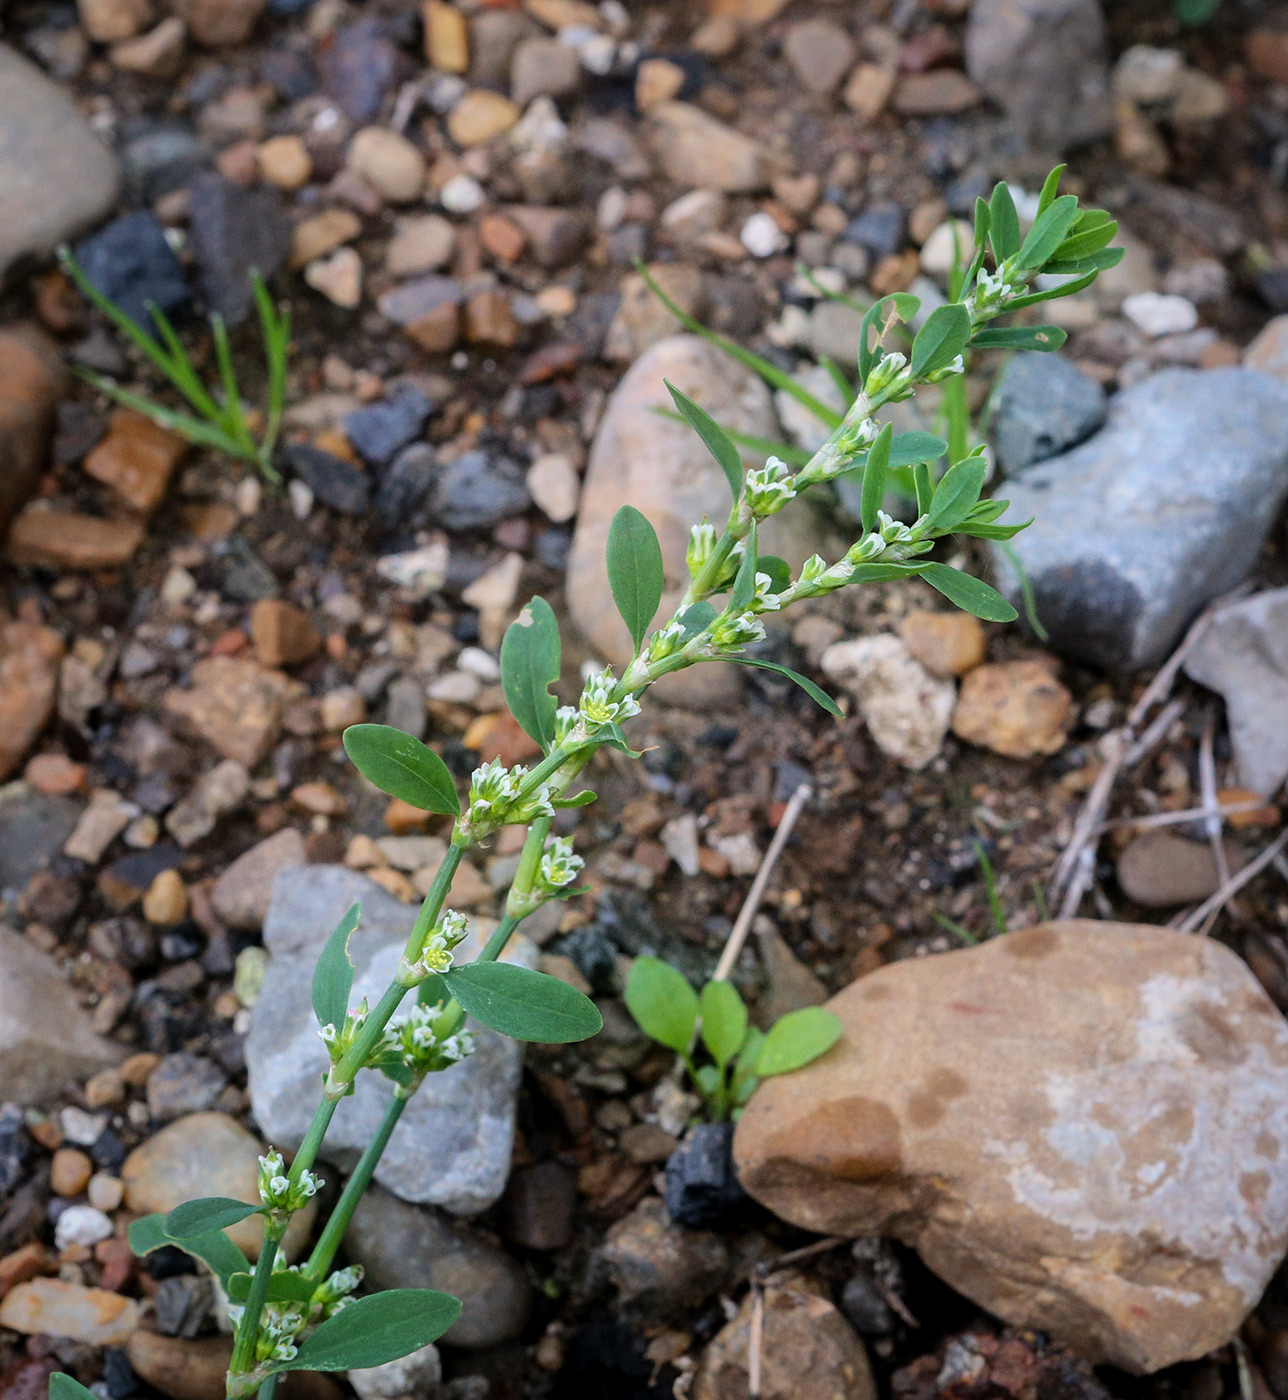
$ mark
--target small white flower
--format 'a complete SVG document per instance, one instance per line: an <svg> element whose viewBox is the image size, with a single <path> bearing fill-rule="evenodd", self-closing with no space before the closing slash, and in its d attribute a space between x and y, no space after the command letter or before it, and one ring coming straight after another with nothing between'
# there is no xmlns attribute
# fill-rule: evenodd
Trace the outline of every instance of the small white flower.
<svg viewBox="0 0 1288 1400"><path fill-rule="evenodd" d="M770 456L763 467L746 472L745 480L745 493L749 509L758 518L767 516L779 510L798 493L794 479L786 463L775 456Z"/></svg>
<svg viewBox="0 0 1288 1400"><path fill-rule="evenodd" d="M610 666L601 671L593 674L587 679L580 701L581 715L588 724L596 726L614 722L619 722L640 713L640 705L633 695L617 694L617 682Z"/></svg>

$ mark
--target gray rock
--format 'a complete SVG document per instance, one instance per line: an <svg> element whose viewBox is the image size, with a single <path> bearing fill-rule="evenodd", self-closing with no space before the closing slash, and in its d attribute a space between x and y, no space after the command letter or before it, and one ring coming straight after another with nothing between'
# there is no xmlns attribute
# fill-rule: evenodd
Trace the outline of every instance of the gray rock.
<svg viewBox="0 0 1288 1400"><path fill-rule="evenodd" d="M646 1196L631 1213L611 1226L601 1253L610 1277L618 1289L618 1307L622 1317L632 1325L651 1326L673 1323L693 1314L725 1281L730 1268L729 1252L722 1237L714 1233L673 1224L661 1199Z"/></svg>
<svg viewBox="0 0 1288 1400"><path fill-rule="evenodd" d="M1241 784L1259 794L1273 795L1288 777L1288 588L1281 588L1231 603L1217 611L1183 665L1188 676L1223 696Z"/></svg>
<svg viewBox="0 0 1288 1400"><path fill-rule="evenodd" d="M506 456L480 449L472 449L459 455L442 468L435 484L432 501L434 522L450 530L464 530L490 527L527 509L531 502L522 470Z"/></svg>
<svg viewBox="0 0 1288 1400"><path fill-rule="evenodd" d="M81 808L79 803L70 798L39 793L19 781L0 788L0 889L20 889L32 875L56 858L77 823Z"/></svg>
<svg viewBox="0 0 1288 1400"><path fill-rule="evenodd" d="M1104 391L1096 381L1078 371L1071 362L1055 353L1027 352L1015 355L1004 368L998 382L991 431L1002 473L1011 475L1078 444L1104 423L1107 411Z"/></svg>
<svg viewBox="0 0 1288 1400"><path fill-rule="evenodd" d="M348 1378L361 1400L399 1400L435 1389L442 1378L441 1358L436 1346L432 1342L408 1355L375 1367L348 1371Z"/></svg>
<svg viewBox="0 0 1288 1400"><path fill-rule="evenodd" d="M367 1191L355 1213L344 1241L349 1256L364 1267L367 1284L374 1289L433 1288L453 1294L463 1303L462 1314L441 1339L447 1345L470 1348L488 1348L512 1341L521 1334L530 1310L530 1288L524 1269L511 1257L467 1227L446 1221L438 1213L410 1205L375 1187Z"/></svg>
<svg viewBox="0 0 1288 1400"><path fill-rule="evenodd" d="M416 918L416 908L398 902L366 876L337 865L288 869L278 877L264 927L264 943L271 957L245 1045L254 1117L271 1141L298 1147L317 1104L319 1078L327 1064L311 1008L310 989L314 964L333 928L356 901L364 905L363 921L350 946L356 969L352 1003L366 996L373 1006L393 979L399 956ZM440 1205L459 1215L487 1210L502 1194L509 1168L522 1050L516 1042L478 1027L476 1052L462 1064L430 1077L410 1103L376 1173L376 1180L405 1200ZM340 1102L323 1153L344 1170L350 1168L371 1138L392 1094L392 1083L370 1073L359 1080L356 1093ZM534 966L537 950L520 936L511 945L514 961ZM477 920L461 952L470 957L486 931Z"/></svg>
<svg viewBox="0 0 1288 1400"><path fill-rule="evenodd" d="M1002 107L1025 138L1034 145L1057 153L1107 136L1115 127L1109 81L1107 35L1098 0L978 0L970 9L965 36L966 71L973 82Z"/></svg>
<svg viewBox="0 0 1288 1400"><path fill-rule="evenodd" d="M259 931L269 910L274 881L282 870L306 865L307 857L304 839L296 829L287 827L261 841L238 856L216 881L211 894L214 910L223 923L236 930Z"/></svg>
<svg viewBox="0 0 1288 1400"><path fill-rule="evenodd" d="M1033 584L1039 615L1050 632L1054 648L1068 656L1107 668L1128 670L1161 662L1199 607L1238 584L1251 569L1288 490L1288 386L1243 368L1210 371L1170 370L1152 376L1120 394L1111 404L1106 427L1083 445L1033 467L1009 484L1010 520L1036 519L1012 544ZM1018 580L999 548L993 555L1004 587L1018 595Z"/></svg>
<svg viewBox="0 0 1288 1400"><path fill-rule="evenodd" d="M8 928L0 927L0 1080L6 1100L32 1105L60 1092L70 1081L82 1081L99 1070L117 1065L124 1055L119 1047L91 1032L89 1021L57 964L23 937Z"/></svg>
<svg viewBox="0 0 1288 1400"><path fill-rule="evenodd" d="M109 213L116 199L120 182L116 160L90 129L73 100L35 66L8 47L0 46L0 279L20 257L47 255L61 242L76 235Z"/></svg>
<svg viewBox="0 0 1288 1400"><path fill-rule="evenodd" d="M200 175L191 186L191 243L200 271L207 310L222 315L229 325L239 324L250 313L253 297L251 274L256 270L267 282L285 261L291 245L292 230L277 190L269 188L250 190L215 173Z"/></svg>
<svg viewBox="0 0 1288 1400"><path fill-rule="evenodd" d="M159 1122L169 1122L189 1114L211 1110L228 1081L226 1073L214 1062L206 1057L185 1052L176 1052L163 1057L147 1081L147 1098L149 1111L153 1119Z"/></svg>

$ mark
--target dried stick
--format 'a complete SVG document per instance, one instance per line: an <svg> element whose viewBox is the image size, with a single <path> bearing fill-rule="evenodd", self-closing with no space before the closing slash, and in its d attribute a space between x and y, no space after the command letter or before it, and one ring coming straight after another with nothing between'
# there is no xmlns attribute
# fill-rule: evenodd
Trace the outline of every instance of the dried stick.
<svg viewBox="0 0 1288 1400"><path fill-rule="evenodd" d="M1189 914L1177 927L1183 931L1192 932L1207 920L1210 915L1222 909L1229 900L1235 894L1271 863L1288 842L1288 828L1275 841L1239 872L1233 876L1205 902Z"/></svg>
<svg viewBox="0 0 1288 1400"><path fill-rule="evenodd" d="M1094 834L1102 835L1114 830L1128 827L1147 828L1156 828L1192 822L1211 813L1218 813L1222 817L1263 810L1269 805L1268 800L1247 800L1236 803L1220 804L1213 807L1195 807L1177 811L1123 817L1102 823Z"/></svg>

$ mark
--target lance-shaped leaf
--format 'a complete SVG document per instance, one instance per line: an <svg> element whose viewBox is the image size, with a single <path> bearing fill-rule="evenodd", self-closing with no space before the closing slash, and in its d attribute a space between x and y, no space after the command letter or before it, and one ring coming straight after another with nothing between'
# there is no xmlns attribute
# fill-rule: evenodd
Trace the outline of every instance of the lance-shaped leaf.
<svg viewBox="0 0 1288 1400"><path fill-rule="evenodd" d="M459 798L450 772L441 758L418 739L390 726L361 723L346 729L343 735L344 748L357 768L380 790L419 809L445 815L459 815Z"/></svg>
<svg viewBox="0 0 1288 1400"><path fill-rule="evenodd" d="M662 1045L679 1053L687 1053L696 1027L699 1010L698 996L680 972L662 960L645 955L635 958L628 975L624 998L629 1011L645 1034Z"/></svg>
<svg viewBox="0 0 1288 1400"><path fill-rule="evenodd" d="M861 324L858 355L858 363L860 387L864 384L878 357L879 335L893 314L898 319L906 322L916 315L920 307L920 299L911 293L894 293L875 302L865 314Z"/></svg>
<svg viewBox="0 0 1288 1400"><path fill-rule="evenodd" d="M744 545L744 553L738 569L730 596L730 609L736 612L743 611L751 605L755 596L755 578L758 560L757 547L757 522L753 518Z"/></svg>
<svg viewBox="0 0 1288 1400"><path fill-rule="evenodd" d="M677 410L696 432L723 470L735 501L739 499L743 489L744 468L738 449L724 431L706 411L667 381L664 381Z"/></svg>
<svg viewBox="0 0 1288 1400"><path fill-rule="evenodd" d="M744 1042L748 1026L748 1015L746 1007L734 986L726 981L711 981L703 988L699 998L702 1041L721 1070L739 1053Z"/></svg>
<svg viewBox="0 0 1288 1400"><path fill-rule="evenodd" d="M280 1270L272 1273L267 1296L270 1301L308 1302L317 1290L318 1282L292 1270ZM224 1287L231 1301L238 1303L244 1302L250 1290L253 1275L248 1269L232 1274Z"/></svg>
<svg viewBox="0 0 1288 1400"><path fill-rule="evenodd" d="M665 585L662 551L655 531L645 516L633 506L623 505L615 514L610 524L606 552L608 579L613 598L638 651L659 606Z"/></svg>
<svg viewBox="0 0 1288 1400"><path fill-rule="evenodd" d="M878 522L878 513L884 501L887 487L887 474L890 464L893 430L892 425L886 423L869 450L863 473L860 512L862 528L866 533L874 530Z"/></svg>
<svg viewBox="0 0 1288 1400"><path fill-rule="evenodd" d="M98 1400L94 1393L64 1372L55 1372L49 1377L48 1388L48 1400Z"/></svg>
<svg viewBox="0 0 1288 1400"><path fill-rule="evenodd" d="M1067 332L1053 324L1027 327L988 327L976 331L972 337L971 346L982 349L999 348L1038 351L1049 351L1057 349L1066 342Z"/></svg>
<svg viewBox="0 0 1288 1400"><path fill-rule="evenodd" d="M480 1023L517 1040L551 1044L580 1041L597 1034L602 1027L602 1017L592 1001L560 979L510 963L478 962L457 967L442 975L444 981L461 1006Z"/></svg>
<svg viewBox="0 0 1288 1400"><path fill-rule="evenodd" d="M839 1039L842 1029L840 1020L834 1013L816 1006L788 1013L778 1020L766 1035L756 1060L756 1071L762 1078L787 1073L803 1067L824 1054Z"/></svg>
<svg viewBox="0 0 1288 1400"><path fill-rule="evenodd" d="M1018 268L1029 270L1040 269L1050 260L1070 230L1078 214L1078 200L1074 195L1060 196L1036 220L1025 239L1016 262Z"/></svg>
<svg viewBox="0 0 1288 1400"><path fill-rule="evenodd" d="M508 707L521 728L545 750L553 743L558 702L548 688L559 679L562 662L561 641L555 614L543 598L535 595L505 632L500 653L501 680Z"/></svg>
<svg viewBox="0 0 1288 1400"><path fill-rule="evenodd" d="M987 463L981 454L973 454L949 468L935 488L927 519L929 529L948 532L964 521L976 505L988 471Z"/></svg>
<svg viewBox="0 0 1288 1400"><path fill-rule="evenodd" d="M959 303L950 303L935 309L914 338L909 369L914 380L948 367L965 350L971 334L971 317L965 306Z"/></svg>
<svg viewBox="0 0 1288 1400"><path fill-rule="evenodd" d="M1007 600L989 585L978 579L943 564L931 563L924 567L922 576L928 583L957 606L983 620L998 622L1013 622L1019 615Z"/></svg>
<svg viewBox="0 0 1288 1400"><path fill-rule="evenodd" d="M253 1214L261 1212L263 1208L230 1198L200 1198L180 1205L165 1216L164 1231L175 1242L183 1244L199 1236L231 1226Z"/></svg>
<svg viewBox="0 0 1288 1400"><path fill-rule="evenodd" d="M175 1240L165 1232L165 1213L154 1213L131 1222L128 1231L128 1239L132 1252L140 1258L163 1247L172 1246L205 1262L226 1287L227 1281L233 1274L251 1268L248 1259L221 1229L180 1241Z"/></svg>
<svg viewBox="0 0 1288 1400"><path fill-rule="evenodd" d="M272 1363L272 1373L292 1370L339 1371L377 1367L416 1351L441 1337L459 1317L462 1305L458 1299L435 1290L407 1289L377 1293L351 1302L308 1335L290 1361Z"/></svg>
<svg viewBox="0 0 1288 1400"><path fill-rule="evenodd" d="M1020 250L1021 240L1018 213L1008 187L1004 182L998 182L992 193L989 206L990 214L990 228L989 237L995 260L999 264Z"/></svg>
<svg viewBox="0 0 1288 1400"><path fill-rule="evenodd" d="M1039 216L1047 210L1057 197L1060 183L1066 169L1065 165L1061 164L1053 168L1046 178L1039 196L1038 211Z"/></svg>
<svg viewBox="0 0 1288 1400"><path fill-rule="evenodd" d="M742 655L734 655L726 658L737 664L745 665L775 673L791 681L805 691L818 705L836 718L843 718L842 714L836 703L810 679L789 668L761 658Z"/></svg>
<svg viewBox="0 0 1288 1400"><path fill-rule="evenodd" d="M1003 524L969 519L957 528L957 533L976 538L1004 541L1010 539L1034 523L1031 519L1015 524Z"/></svg>
<svg viewBox="0 0 1288 1400"><path fill-rule="evenodd" d="M319 1026L335 1025L338 1029L345 1020L353 981L354 969L348 950L349 940L359 925L363 906L359 903L352 906L330 936L316 964L312 984L312 1004Z"/></svg>

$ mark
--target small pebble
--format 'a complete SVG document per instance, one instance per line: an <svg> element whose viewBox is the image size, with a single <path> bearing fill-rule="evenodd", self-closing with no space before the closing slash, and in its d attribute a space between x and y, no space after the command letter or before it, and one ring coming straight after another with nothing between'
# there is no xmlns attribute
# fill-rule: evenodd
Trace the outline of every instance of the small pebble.
<svg viewBox="0 0 1288 1400"><path fill-rule="evenodd" d="M740 233L740 242L755 257L766 258L789 247L789 240L770 214L761 211L751 215L744 224Z"/></svg>
<svg viewBox="0 0 1288 1400"><path fill-rule="evenodd" d="M75 1148L64 1147L57 1150L53 1155L50 1172L50 1188L60 1197L68 1198L80 1195L85 1189L93 1174L93 1164L88 1155Z"/></svg>
<svg viewBox="0 0 1288 1400"><path fill-rule="evenodd" d="M1122 303L1122 311L1142 333L1152 338L1191 331L1198 323L1197 308L1187 298L1174 294L1143 291L1127 296Z"/></svg>
<svg viewBox="0 0 1288 1400"><path fill-rule="evenodd" d="M72 1246L92 1247L100 1241L109 1238L113 1233L113 1223L101 1210L89 1205L70 1207L59 1216L55 1229L55 1244L60 1251Z"/></svg>

